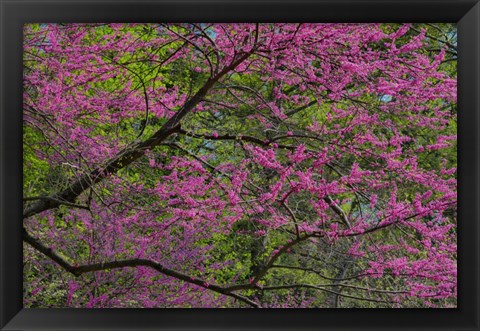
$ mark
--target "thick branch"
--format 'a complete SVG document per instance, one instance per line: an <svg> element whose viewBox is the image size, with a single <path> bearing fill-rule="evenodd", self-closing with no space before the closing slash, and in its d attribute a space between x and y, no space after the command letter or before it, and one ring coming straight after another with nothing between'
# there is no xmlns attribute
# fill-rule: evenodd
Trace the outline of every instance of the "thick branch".
<svg viewBox="0 0 480 331"><path fill-rule="evenodd" d="M26 218L39 213L59 206L61 204L57 200L73 203L79 195L93 185L101 181L105 178L130 164L145 154L146 150L150 150L158 145L173 133L178 131L180 122L195 106L203 100L207 93L214 84L227 73L235 68L247 58L251 53L245 53L225 68L218 74L207 81L192 98L188 100L182 108L162 126L159 130L146 140L129 147L121 152L104 166L97 168L91 172L82 176L75 181L66 189L54 195L49 199L41 200L27 208L22 216Z"/></svg>
<svg viewBox="0 0 480 331"><path fill-rule="evenodd" d="M54 202L60 204L58 205L63 205L68 206L74 208L89 210L90 210L90 207L86 205L81 205L60 200L52 197L44 196L40 196L36 197L27 197L23 198L24 201L28 201L45 200Z"/></svg>
<svg viewBox="0 0 480 331"><path fill-rule="evenodd" d="M205 281L168 268L154 261L146 259L130 259L77 266L72 265L56 252L52 249L46 246L37 239L33 237L24 229L22 236L24 241L49 258L54 261L63 268L63 269L77 277L85 273L104 270L131 267L149 267L163 274L206 289L237 299L255 308L260 308L260 305L244 297L234 293L231 293L229 289L213 284L209 284Z"/></svg>

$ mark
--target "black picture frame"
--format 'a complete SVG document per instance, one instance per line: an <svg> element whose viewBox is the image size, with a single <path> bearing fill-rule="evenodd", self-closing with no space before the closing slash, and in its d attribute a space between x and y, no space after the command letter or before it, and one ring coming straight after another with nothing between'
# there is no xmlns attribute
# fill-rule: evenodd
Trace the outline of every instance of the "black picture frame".
<svg viewBox="0 0 480 331"><path fill-rule="evenodd" d="M387 329L398 330L480 330L479 316L480 280L479 270L480 236L479 216L480 192L479 154L480 106L480 4L478 0L384 0L335 0L298 1L288 0L224 0L92 1L88 0L60 1L50 0L28 1L0 0L1 43L0 182L1 240L0 277L0 326L2 330L136 329L155 330L185 329L260 330L328 329L349 330ZM458 308L450 309L250 309L22 309L22 191L22 27L25 22L158 22L168 22L427 22L458 22L458 79L459 137L458 141L459 197L459 293Z"/></svg>

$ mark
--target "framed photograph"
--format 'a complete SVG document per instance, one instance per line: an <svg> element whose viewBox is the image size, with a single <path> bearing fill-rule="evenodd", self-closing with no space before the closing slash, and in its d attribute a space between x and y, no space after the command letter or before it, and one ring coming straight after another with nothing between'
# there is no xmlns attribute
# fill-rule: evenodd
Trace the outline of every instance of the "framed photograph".
<svg viewBox="0 0 480 331"><path fill-rule="evenodd" d="M451 1L258 1L14 1L2 0L1 5L1 173L1 295L0 326L2 330L59 329L207 329L258 330L305 329L479 330L479 255L480 5L477 0Z"/></svg>

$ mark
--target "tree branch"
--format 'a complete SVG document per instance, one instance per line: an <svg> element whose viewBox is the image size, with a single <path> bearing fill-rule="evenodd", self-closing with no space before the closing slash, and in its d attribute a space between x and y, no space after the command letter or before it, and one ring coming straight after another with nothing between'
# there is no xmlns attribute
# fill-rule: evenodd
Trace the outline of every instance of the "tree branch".
<svg viewBox="0 0 480 331"><path fill-rule="evenodd" d="M181 109L162 126L159 130L146 140L125 149L114 158L107 162L105 166L97 168L91 172L82 176L72 183L69 187L58 193L51 196L51 199L40 201L27 208L23 214L23 219L47 210L58 207L60 204L57 200L73 203L79 195L93 185L101 181L105 178L130 164L145 154L146 150L150 150L157 146L169 136L179 130L180 121L199 103L200 103L215 83L227 73L235 68L253 53L247 52L222 70L214 77L208 80L197 92L193 97L189 99Z"/></svg>
<svg viewBox="0 0 480 331"><path fill-rule="evenodd" d="M228 296L232 297L249 305L256 308L260 308L259 304L249 299L237 294L233 293L228 289L214 284L209 284L205 281L165 267L159 263L148 259L129 259L117 261L104 262L78 266L71 265L69 262L52 249L46 246L37 239L33 237L23 227L22 239L27 243L62 267L63 269L77 277L85 273L99 271L129 267L149 267L163 274L206 289Z"/></svg>
<svg viewBox="0 0 480 331"><path fill-rule="evenodd" d="M281 285L277 286L263 287L262 290L279 290L283 289L300 288L309 288L319 290L338 295L339 296L345 297L358 300L373 302L377 302L390 304L394 304L397 302L367 298L354 296L340 293L324 288L320 287L325 285L321 285L315 286L317 285L303 284L292 284L290 285Z"/></svg>
<svg viewBox="0 0 480 331"><path fill-rule="evenodd" d="M27 201L44 200L50 201L60 204L58 205L63 205L75 208L81 209L90 210L90 207L87 205L82 205L60 200L52 197L44 196L39 196L37 197L25 197L24 196L23 201Z"/></svg>

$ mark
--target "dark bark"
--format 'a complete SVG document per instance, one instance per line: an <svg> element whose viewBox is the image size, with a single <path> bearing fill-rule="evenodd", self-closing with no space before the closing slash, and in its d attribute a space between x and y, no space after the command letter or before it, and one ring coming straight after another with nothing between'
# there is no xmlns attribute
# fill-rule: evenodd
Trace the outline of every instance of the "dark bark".
<svg viewBox="0 0 480 331"><path fill-rule="evenodd" d="M167 276L175 278L224 295L232 297L256 308L260 308L260 305L244 297L234 293L231 293L231 290L214 284L209 284L203 280L165 267L159 263L148 259L130 259L90 264L77 266L71 264L56 252L52 249L46 246L37 239L32 236L24 229L23 230L22 236L24 241L43 254L55 262L68 272L78 277L85 273L113 269L132 267L138 267L142 266L151 268Z"/></svg>
<svg viewBox="0 0 480 331"><path fill-rule="evenodd" d="M52 195L50 199L41 200L33 204L26 209L23 214L23 219L47 210L60 206L62 202L73 203L79 195L92 186L105 178L130 164L145 154L146 150L150 150L162 143L166 138L180 129L180 122L195 106L199 104L217 81L230 71L234 69L247 58L251 53L244 54L225 68L215 76L209 79L198 91L193 97L189 99L181 109L162 126L159 130L146 140L129 147L121 152L114 158L106 163L106 165L95 169L91 172L82 176L76 180L68 187L62 191Z"/></svg>

